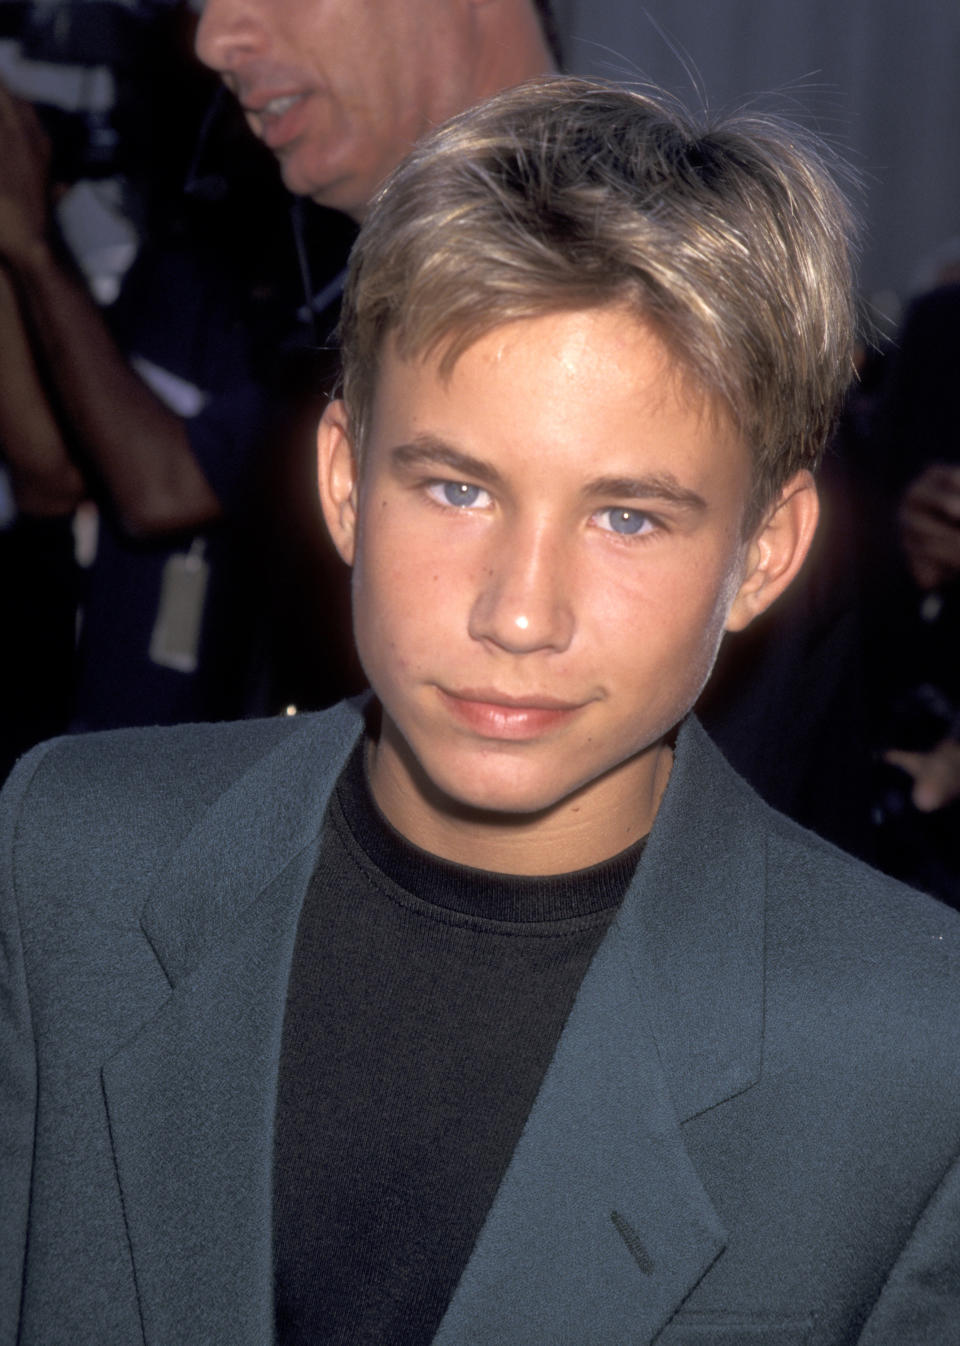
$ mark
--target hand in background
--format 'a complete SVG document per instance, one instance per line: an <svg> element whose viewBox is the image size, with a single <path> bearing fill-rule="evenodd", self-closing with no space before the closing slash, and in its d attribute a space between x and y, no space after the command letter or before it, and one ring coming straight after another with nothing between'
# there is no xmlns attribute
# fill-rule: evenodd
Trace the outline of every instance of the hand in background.
<svg viewBox="0 0 960 1346"><path fill-rule="evenodd" d="M936 589L960 575L960 467L936 462L927 468L906 488L898 513L901 541L911 573L918 586L924 590Z"/></svg>
<svg viewBox="0 0 960 1346"><path fill-rule="evenodd" d="M8 441L36 426L33 442L6 449L9 457L25 464L41 462L40 435L47 460L53 452L52 416L69 426L71 443L81 445L127 534L138 537L160 536L204 527L220 517L222 506L195 458L185 423L153 393L126 360L82 281L50 239L49 143L32 108L0 87L0 260L14 287L21 333L29 346L20 366L31 360L38 376L14 398L3 434ZM23 407L31 385L37 389L47 406ZM56 482L76 494L78 481ZM55 400L47 402L47 389L55 391Z"/></svg>
<svg viewBox="0 0 960 1346"><path fill-rule="evenodd" d="M884 760L906 771L913 779L912 801L918 811L929 813L944 807L960 797L960 742L952 738L945 738L936 747L925 752L890 750L884 754Z"/></svg>

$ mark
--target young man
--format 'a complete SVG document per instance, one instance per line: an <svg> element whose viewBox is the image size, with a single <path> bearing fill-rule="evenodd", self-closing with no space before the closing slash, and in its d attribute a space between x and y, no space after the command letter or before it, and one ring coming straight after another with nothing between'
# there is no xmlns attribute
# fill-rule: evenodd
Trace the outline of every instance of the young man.
<svg viewBox="0 0 960 1346"><path fill-rule="evenodd" d="M725 630L744 626L783 590L800 565L816 521L813 468L848 374L851 320L846 209L819 159L793 132L760 119L700 126L651 98L570 80L512 91L440 130L390 180L362 230L345 302L345 389L320 426L320 487L327 523L353 574L357 639L375 696L312 718L99 736L40 748L13 775L3 809L3 1343L418 1342L564 1346L710 1342L885 1346L960 1341L959 927L948 910L875 874L767 809L730 770L688 714Z"/></svg>

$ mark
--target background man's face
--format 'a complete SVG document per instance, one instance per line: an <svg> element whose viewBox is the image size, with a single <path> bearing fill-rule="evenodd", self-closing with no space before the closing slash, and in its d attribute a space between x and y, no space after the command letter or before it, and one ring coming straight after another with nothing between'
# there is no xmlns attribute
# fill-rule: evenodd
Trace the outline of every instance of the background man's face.
<svg viewBox="0 0 960 1346"><path fill-rule="evenodd" d="M396 781L416 762L431 785L420 828L405 818L406 835L430 849L429 813L438 798L456 807L530 814L575 799L580 824L601 829L626 798L631 818L651 791L661 739L689 709L708 675L743 576L747 552L740 530L752 472L748 452L728 422L685 394L659 339L620 309L598 309L523 320L497 329L468 348L445 380L435 358L403 362L388 344L381 367L362 476L355 490L355 526L340 548L354 565L355 628L362 662L384 708L384 727L375 769L393 752ZM420 787L406 780L408 803Z"/></svg>
<svg viewBox="0 0 960 1346"><path fill-rule="evenodd" d="M469 0L206 0L197 36L199 58L220 73L245 110L250 127L276 155L289 190L359 217L379 184L426 128L459 110L469 96L464 64L469 58Z"/></svg>

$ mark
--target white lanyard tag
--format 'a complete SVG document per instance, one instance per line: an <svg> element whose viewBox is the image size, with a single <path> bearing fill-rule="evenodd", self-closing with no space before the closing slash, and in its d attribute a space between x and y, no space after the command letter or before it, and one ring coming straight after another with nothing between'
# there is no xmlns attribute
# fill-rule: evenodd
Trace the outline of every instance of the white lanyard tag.
<svg viewBox="0 0 960 1346"><path fill-rule="evenodd" d="M159 604L149 648L149 657L156 664L185 673L192 673L197 669L200 633L209 575L209 565L205 558L205 540L198 538L193 541L189 552L172 554L164 565Z"/></svg>

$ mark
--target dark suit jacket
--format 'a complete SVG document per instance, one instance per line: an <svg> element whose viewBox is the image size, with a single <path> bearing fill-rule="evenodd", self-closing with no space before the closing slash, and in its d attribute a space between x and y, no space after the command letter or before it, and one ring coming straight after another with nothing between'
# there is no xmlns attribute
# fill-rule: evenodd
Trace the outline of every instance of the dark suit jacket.
<svg viewBox="0 0 960 1346"><path fill-rule="evenodd" d="M743 785L692 721L681 734L672 778L635 881L582 986L520 1143L435 1341L499 1346L638 1346L642 1343L859 1343L863 1346L960 1343L960 1061L959 920L948 910L877 875L772 812ZM102 735L45 745L19 765L2 806L2 874L0 1343L76 1346L264 1346L272 1332L271 1195L272 1126L284 1000L295 930L328 794L361 726L356 709L343 707L313 718Z"/></svg>

